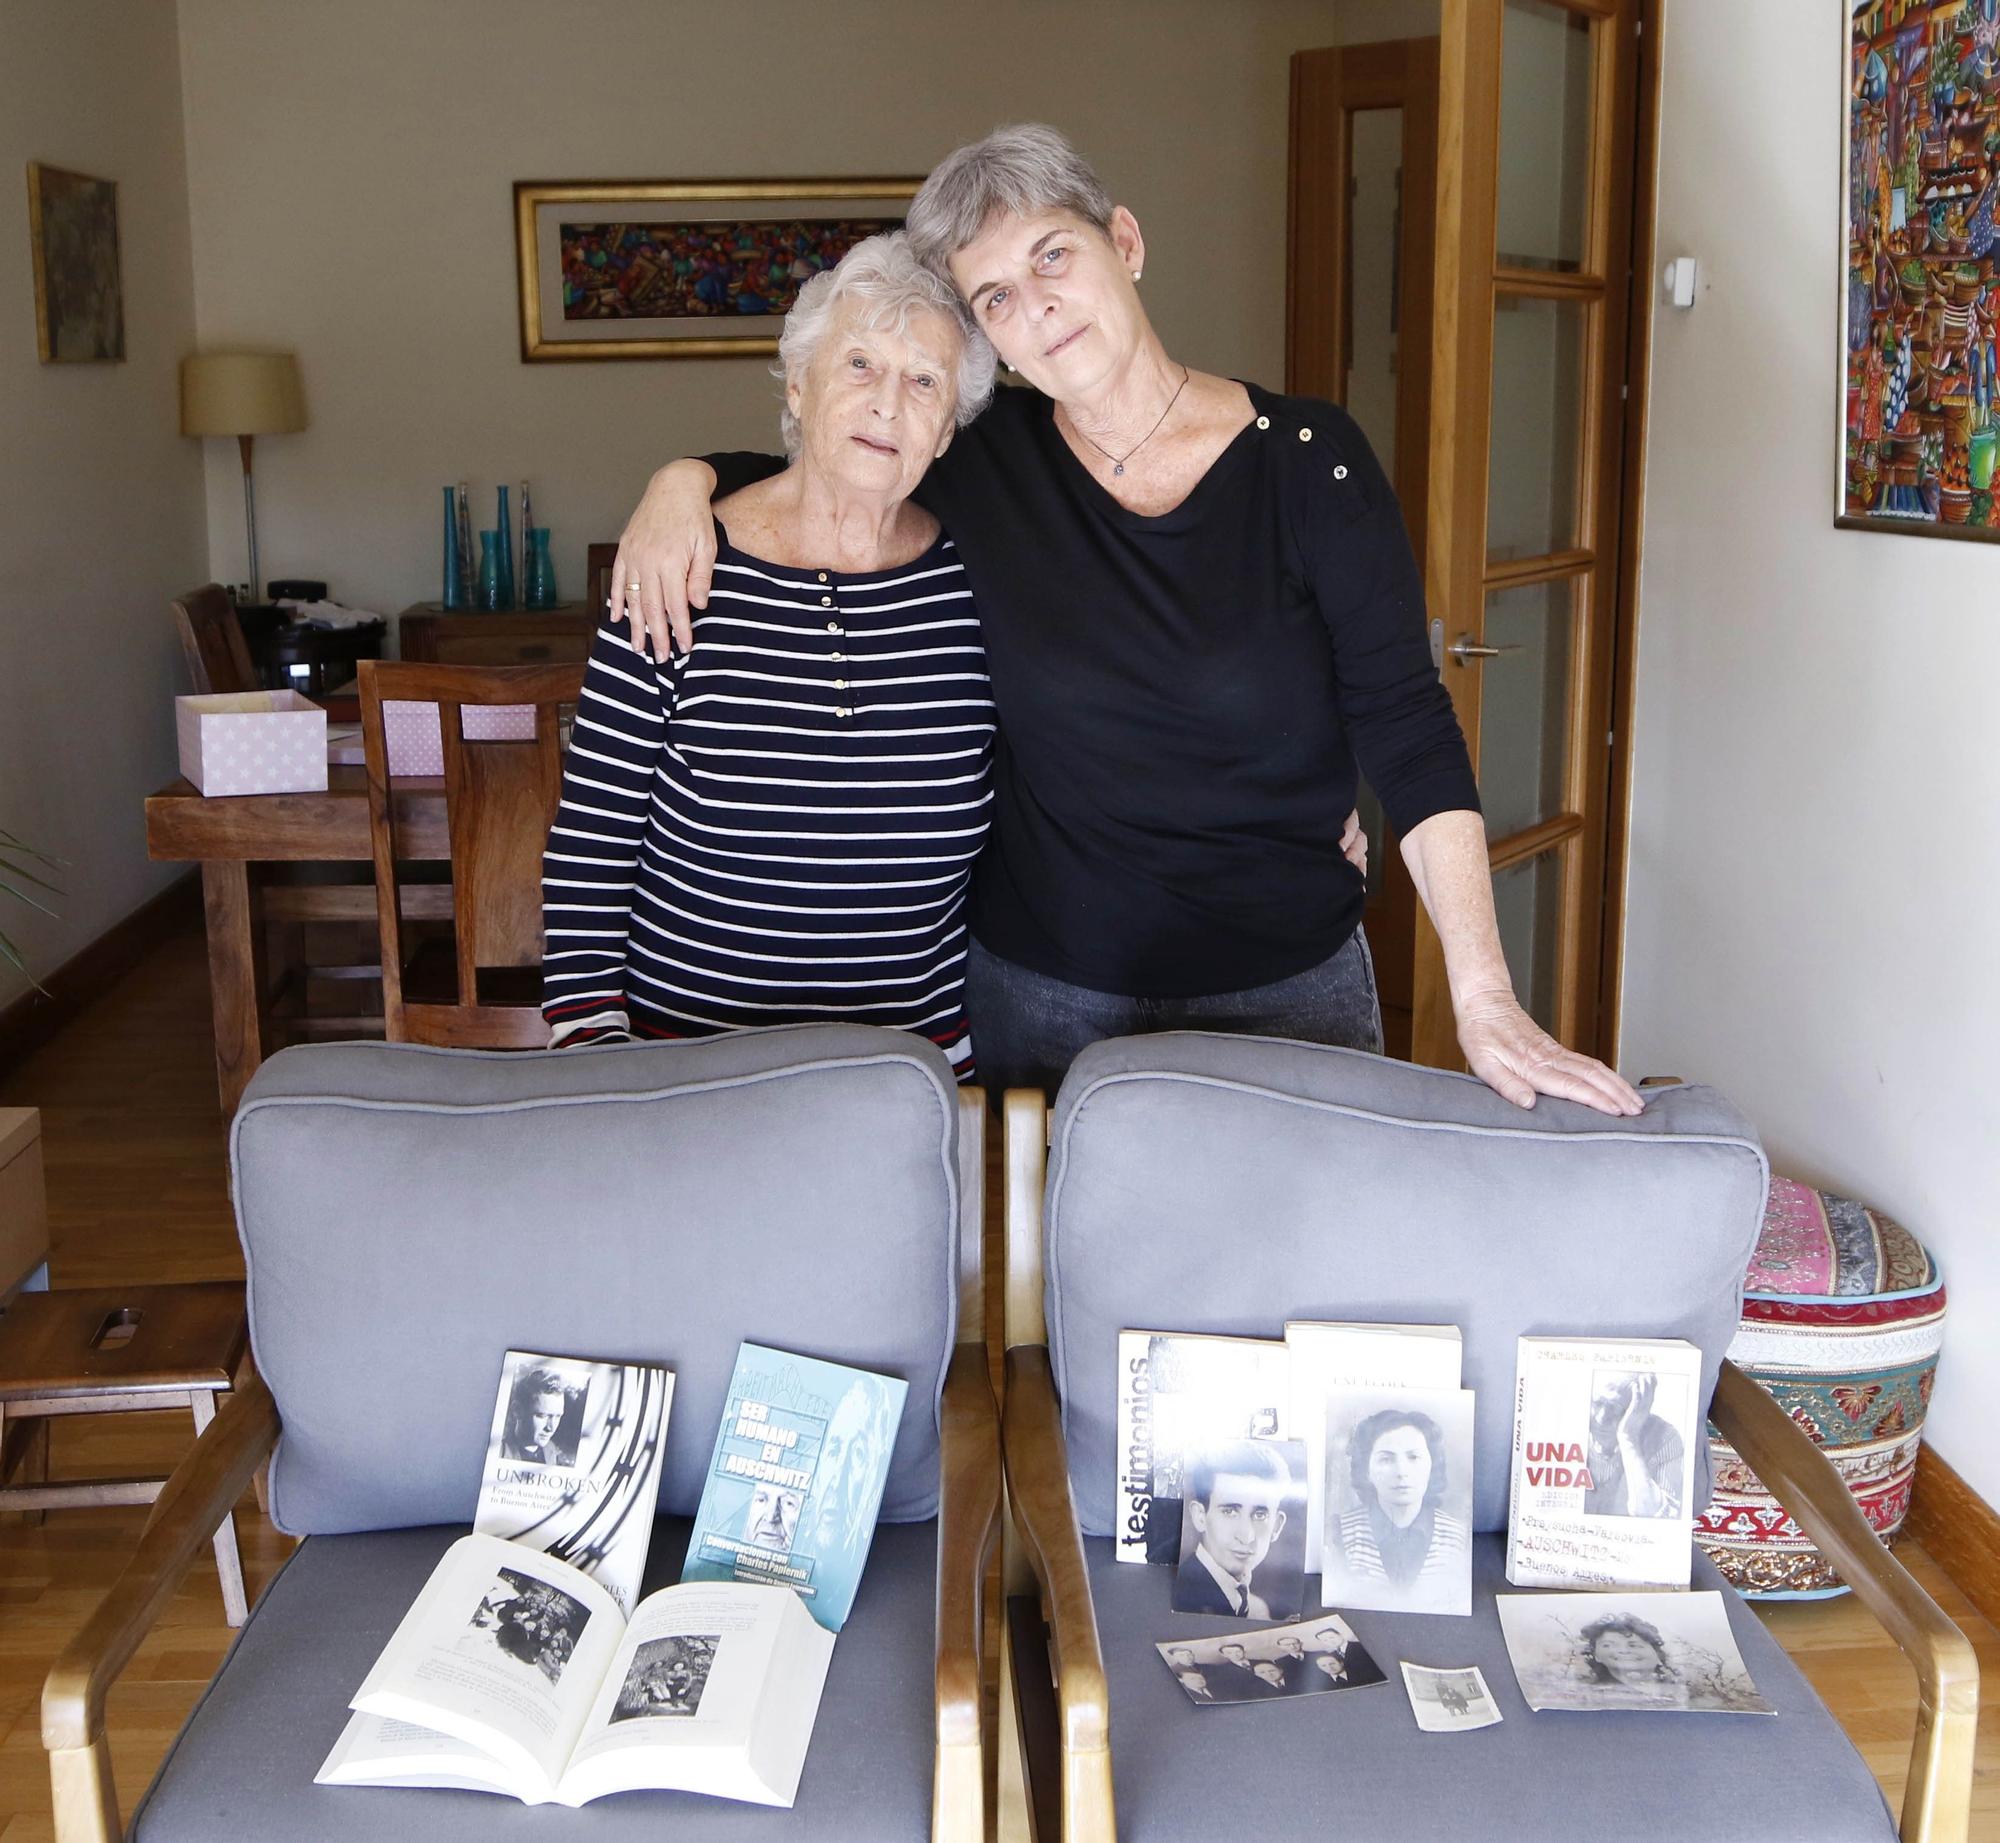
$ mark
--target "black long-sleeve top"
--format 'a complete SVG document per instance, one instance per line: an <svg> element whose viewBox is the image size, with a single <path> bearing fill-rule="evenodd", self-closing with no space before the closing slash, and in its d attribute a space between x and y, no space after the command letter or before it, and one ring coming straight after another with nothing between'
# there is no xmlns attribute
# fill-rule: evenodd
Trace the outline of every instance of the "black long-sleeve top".
<svg viewBox="0 0 2000 1843"><path fill-rule="evenodd" d="M1237 990L1289 977L1333 955L1361 921L1365 885L1337 848L1362 770L1401 834L1442 810L1479 810L1466 744L1429 655L1421 583L1393 493L1357 425L1337 406L1248 387L1255 415L1176 509L1154 518L1126 510L1077 461L1039 393L1006 389L929 470L916 494L954 537L979 604L998 719L992 829L974 870L971 930L993 954L1078 985L1132 996L1175 997ZM708 455L724 494L777 470L774 456Z"/></svg>

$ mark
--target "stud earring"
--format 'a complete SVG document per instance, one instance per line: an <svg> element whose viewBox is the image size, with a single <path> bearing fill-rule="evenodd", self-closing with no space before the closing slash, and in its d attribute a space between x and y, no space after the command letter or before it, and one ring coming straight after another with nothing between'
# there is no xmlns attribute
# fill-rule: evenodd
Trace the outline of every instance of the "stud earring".
<svg viewBox="0 0 2000 1843"><path fill-rule="evenodd" d="M1132 273L1132 278L1135 283L1141 279L1142 271L1135 269Z"/></svg>

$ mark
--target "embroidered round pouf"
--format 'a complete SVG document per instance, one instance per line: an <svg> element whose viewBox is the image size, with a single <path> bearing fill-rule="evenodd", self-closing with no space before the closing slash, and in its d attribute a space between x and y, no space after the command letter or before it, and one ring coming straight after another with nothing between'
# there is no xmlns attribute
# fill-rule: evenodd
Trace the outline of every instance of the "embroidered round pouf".
<svg viewBox="0 0 2000 1843"><path fill-rule="evenodd" d="M1742 1322L1729 1353L1825 1451L1877 1535L1891 1541L1905 1519L1944 1327L1946 1293L1934 1260L1901 1224L1861 1204L1774 1175L1759 1242L1746 1277ZM1733 1585L1751 1598L1818 1598L1846 1592L1846 1585L1728 1443L1709 1428L1713 1501L1695 1523L1695 1538Z"/></svg>

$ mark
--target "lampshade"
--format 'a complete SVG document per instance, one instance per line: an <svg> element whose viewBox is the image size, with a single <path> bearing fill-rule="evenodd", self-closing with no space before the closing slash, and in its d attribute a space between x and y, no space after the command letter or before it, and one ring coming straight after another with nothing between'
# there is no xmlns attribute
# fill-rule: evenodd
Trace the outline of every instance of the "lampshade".
<svg viewBox="0 0 2000 1843"><path fill-rule="evenodd" d="M192 436L238 436L296 432L308 426L296 357L290 353L211 353L186 357L181 364L181 433Z"/></svg>

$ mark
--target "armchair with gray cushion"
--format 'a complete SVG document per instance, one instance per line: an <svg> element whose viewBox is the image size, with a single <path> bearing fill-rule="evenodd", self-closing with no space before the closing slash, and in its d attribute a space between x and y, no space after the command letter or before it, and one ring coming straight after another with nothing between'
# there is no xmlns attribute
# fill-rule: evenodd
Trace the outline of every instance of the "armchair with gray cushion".
<svg viewBox="0 0 2000 1843"><path fill-rule="evenodd" d="M52 1671L43 1705L61 1843L98 1843L121 1834L103 1722L104 1694L218 1520L270 1450L272 1519L303 1542L276 1576L137 1807L128 1835L149 1843L515 1836L980 1839L984 1832L979 1589L999 1517L998 1428L979 1335L980 1106L934 1047L901 1033L827 1024L716 1039L508 1056L358 1043L288 1050L263 1065L234 1119L230 1155L259 1380L237 1392L172 1480L129 1568ZM910 1387L859 1597L836 1646L795 1809L768 1809L667 1792L625 1794L578 1814L460 1791L316 1787L311 1778L346 1720L346 1703L444 1550L472 1516L503 1351L510 1348L665 1362L677 1376L646 1590L676 1579L740 1340L746 1339L902 1376Z"/></svg>
<svg viewBox="0 0 2000 1843"><path fill-rule="evenodd" d="M1038 1092L1007 1096L1008 1332L1004 1449L1016 1537L1009 1544L1005 1671L1037 1843L1229 1835L1516 1839L1667 1839L1723 1831L1772 1843L1887 1843L1898 1830L1866 1765L1784 1652L1698 1553L1693 1586L1723 1589L1736 1642L1776 1716L1530 1713L1520 1694L1498 1629L1516 1340L1523 1333L1680 1337L1700 1347L1709 1413L1915 1662L1923 1696L1900 1834L1943 1843L1966 1836L1978 1678L1969 1644L1872 1534L1824 1457L1764 1394L1725 1361L1768 1179L1752 1129L1721 1095L1698 1086L1658 1089L1629 1121L1547 1099L1523 1113L1474 1080L1341 1050L1249 1038L1172 1034L1102 1043L1077 1058L1049 1117ZM1154 1642L1221 1628L1171 1608L1171 1571L1112 1559L1116 1336L1126 1328L1279 1336L1287 1318L1455 1323L1463 1329L1465 1383L1477 1392L1472 1616L1350 1613L1352 1626L1391 1680L1386 1685L1238 1711L1195 1711L1154 1651ZM1500 1726L1449 1737L1418 1732L1397 1674L1397 1660L1480 1667L1504 1716Z"/></svg>

